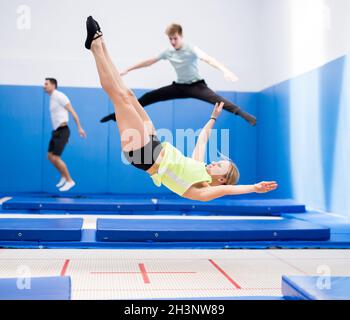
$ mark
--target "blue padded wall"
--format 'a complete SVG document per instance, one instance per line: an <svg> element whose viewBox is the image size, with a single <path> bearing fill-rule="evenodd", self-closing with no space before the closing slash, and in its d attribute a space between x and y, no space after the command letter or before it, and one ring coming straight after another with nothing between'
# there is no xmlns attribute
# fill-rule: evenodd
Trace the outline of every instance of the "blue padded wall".
<svg viewBox="0 0 350 320"><path fill-rule="evenodd" d="M266 196L281 197L292 197L291 186L291 169L290 158L289 127L288 114L289 110L288 93L288 87L285 82L275 87L270 88L262 92L259 96L258 117L259 121L257 125L257 171L258 180L275 180L279 182L279 188L272 194L266 194ZM277 90L280 94L275 94Z"/></svg>
<svg viewBox="0 0 350 320"><path fill-rule="evenodd" d="M250 183L260 180L278 180L280 188L267 196L295 199L317 209L331 211L349 216L350 204L348 193L350 153L349 141L350 131L350 93L348 89L350 80L350 54L331 62L320 68L257 93L244 93L226 92L220 93L256 116L259 122L256 128L251 128L241 119L225 111L217 123L217 128L230 129L230 156L239 166L241 173L241 183ZM48 98L43 92L41 87L25 86L0 86L0 140L1 146L0 169L0 192L52 192L56 190L54 186L59 177L46 159L47 145L50 137L51 127L48 110ZM122 163L119 136L115 123L101 125L98 120L113 109L102 89L90 88L61 88L70 98L79 115L88 134L88 140L84 141L78 135L72 117L71 122L72 135L70 143L63 157L67 162L78 185L74 190L75 193L168 193L167 189L155 187L149 177L144 173ZM146 108L157 128L167 128L175 136L175 129L199 129L206 123L212 109L211 105L197 100L187 99L159 103ZM162 129L159 133L164 139L169 140ZM146 90L135 90L138 97ZM177 145L184 151L192 152L184 146Z"/></svg>
<svg viewBox="0 0 350 320"><path fill-rule="evenodd" d="M257 139L258 127L252 127L245 122L240 117L236 117L234 126L231 130L230 139L232 145L233 143L233 148L231 152L233 159L237 164L240 170L241 178L239 183L244 184L253 184L257 182L257 167L258 163L257 154ZM237 105L241 106L244 110L257 117L258 123L261 121L258 114L258 94L244 93L237 93L236 95L237 99L235 101ZM229 121L231 121L232 117L231 115L227 113L226 117L229 117ZM230 122L226 124L226 128L230 128Z"/></svg>
<svg viewBox="0 0 350 320"><path fill-rule="evenodd" d="M220 93L258 117L258 126L252 129L245 121L225 111L218 121L216 127L230 129L230 156L239 166L241 173L241 183L252 183L258 180L278 180L280 188L267 196L273 197L292 198L317 209L330 211L349 216L350 212L350 200L348 196L350 152L349 138L350 134L350 90L350 54L300 76L271 87L259 93L244 93L226 92ZM51 127L48 110L48 98L43 92L41 87L27 86L2 86L0 88L0 192L52 192L56 190L54 186L59 177L46 159L47 145L50 137ZM122 164L119 137L115 123L101 125L98 120L113 109L102 89L92 88L61 88L70 98L88 134L88 140L84 141L77 134L76 127L71 117L71 141L63 157L68 163L74 178L78 183L74 193L168 193L167 189L155 187L149 177L142 172ZM164 102L146 107L157 128L167 128L174 136L176 129L199 129L206 123L212 109L212 105L196 100L189 99ZM146 90L136 90L137 97L142 95ZM184 146L177 145L181 150L192 152Z"/></svg>
<svg viewBox="0 0 350 320"><path fill-rule="evenodd" d="M40 87L22 86L0 86L0 144L1 148L0 153L0 190L10 192L16 191L21 192L26 192L41 191L42 170L43 156L42 152L43 134L43 102L44 96L43 91Z"/></svg>
<svg viewBox="0 0 350 320"><path fill-rule="evenodd" d="M314 208L338 213L350 217L350 199L348 195L350 176L349 166L350 160L349 138L350 134L350 90L350 54L305 74L267 89L260 94L258 115L260 120L258 131L258 179L278 179L281 188L274 194L283 197L291 197Z"/></svg>
<svg viewBox="0 0 350 320"><path fill-rule="evenodd" d="M69 97L80 118L82 124L88 135L88 140L80 139L73 119L70 115L71 138L69 144L62 157L67 163L72 175L78 186L73 189L73 193L112 193L127 194L156 193L160 194L169 193L167 189L154 186L151 179L144 173L122 162L118 129L113 121L105 125L99 123L100 118L114 110L111 103L100 88L76 88L63 87L59 88ZM0 192L57 192L55 185L59 179L59 175L46 158L48 144L52 130L49 112L49 98L40 87L22 86L0 86L0 139L1 145L0 170ZM147 111L154 123L162 140L171 141L176 135L175 129L198 129L204 126L212 110L212 105L192 99L162 102L147 107ZM243 120L225 111L215 127L230 129L230 156L238 163L242 174L242 182L254 182L256 174L256 128L252 128ZM235 102L251 113L256 114L257 95L253 93L236 93L224 92L223 95ZM147 91L135 89L135 93L138 97Z"/></svg>

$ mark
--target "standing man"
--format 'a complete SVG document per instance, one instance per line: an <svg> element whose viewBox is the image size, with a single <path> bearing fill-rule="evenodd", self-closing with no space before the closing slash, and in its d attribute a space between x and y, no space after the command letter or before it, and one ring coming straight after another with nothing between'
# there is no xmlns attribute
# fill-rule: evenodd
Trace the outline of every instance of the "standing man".
<svg viewBox="0 0 350 320"><path fill-rule="evenodd" d="M237 76L229 70L222 64L202 51L197 47L183 42L183 30L180 24L172 24L166 29L166 33L173 48L165 51L156 57L144 61L122 72L121 75L125 75L134 70L150 66L161 60L168 60L174 68L177 74L177 81L168 86L149 92L142 96L139 100L140 104L144 107L157 102L174 99L193 98L208 102L214 105L219 102L224 102L224 109L236 115L240 116L248 122L251 126L256 126L256 118L243 110L232 102L220 96L208 87L204 79L200 76L198 68L198 60L202 60L217 69L221 71L226 79L233 82L238 80ZM110 120L115 120L115 114L113 113L101 119L101 122L106 122Z"/></svg>
<svg viewBox="0 0 350 320"><path fill-rule="evenodd" d="M81 137L86 138L86 134L81 126L78 115L73 108L67 96L63 93L57 90L57 80L53 78L45 78L44 90L50 97L50 111L52 124L53 128L52 135L49 145L48 152L48 159L61 174L61 178L59 182L56 186L62 192L68 191L75 186L75 183L71 177L67 167L61 157L65 147L68 142L70 134L70 130L68 126L69 116L68 112L71 113L77 125L79 134Z"/></svg>

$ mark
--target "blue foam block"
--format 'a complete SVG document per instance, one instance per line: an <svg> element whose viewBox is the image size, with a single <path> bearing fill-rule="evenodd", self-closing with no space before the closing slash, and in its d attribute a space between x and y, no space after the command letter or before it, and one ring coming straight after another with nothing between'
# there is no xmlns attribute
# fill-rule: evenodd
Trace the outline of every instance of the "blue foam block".
<svg viewBox="0 0 350 320"><path fill-rule="evenodd" d="M181 242L192 241L243 241L272 240L276 241L281 240L328 240L330 236L330 232L329 228L322 227L302 221L294 220L191 220L177 220L173 219L153 220L98 219L97 226L96 237L97 241L114 241L118 242L147 241L155 242L174 241Z"/></svg>
<svg viewBox="0 0 350 320"><path fill-rule="evenodd" d="M53 210L76 211L97 211L113 212L154 211L169 211L192 212L222 212L228 214L255 214L259 215L264 214L269 215L283 213L298 213L305 212L305 206L290 199L220 199L206 203L184 199L158 199L154 201L150 198L134 198L130 197L111 199L96 198L92 199L80 198L62 198L58 197L54 198L36 197L16 197L2 204L2 208L6 210Z"/></svg>
<svg viewBox="0 0 350 320"><path fill-rule="evenodd" d="M70 277L43 277L39 278L5 278L0 279L0 300L70 300L71 296L71 281Z"/></svg>
<svg viewBox="0 0 350 320"><path fill-rule="evenodd" d="M205 203L203 202L191 201L184 199L160 199L158 202L158 209L166 211L168 210L189 211L201 211L224 212L228 212L234 214L263 214L290 213L288 212L298 213L305 212L305 206L296 202L296 201L289 199L258 199L260 200L252 199L220 199Z"/></svg>
<svg viewBox="0 0 350 320"><path fill-rule="evenodd" d="M82 241L69 241L51 242L47 241L41 242L19 241L0 241L0 247L9 248L35 249L39 248L62 249L137 249L141 250L150 249L176 249L183 250L194 249L198 250L207 249L266 249L270 248L293 249L350 249L350 238L347 242L331 241L322 241L324 240L314 241L307 240L299 241L275 241L271 240L263 241L205 241L167 242L137 242L133 241L127 242L118 242L96 241L96 229L82 229Z"/></svg>
<svg viewBox="0 0 350 320"><path fill-rule="evenodd" d="M350 300L350 277L330 277L328 278L324 276L282 276L282 292L285 297L290 298L297 298L305 300Z"/></svg>
<svg viewBox="0 0 350 320"><path fill-rule="evenodd" d="M332 231L332 234L348 234L350 237L350 220L348 217L331 214L325 212L313 211L309 211L303 215L297 214L288 214L282 215L287 218L296 219L313 223L330 227Z"/></svg>
<svg viewBox="0 0 350 320"><path fill-rule="evenodd" d="M30 197L14 197L14 198L2 204L3 209L10 210L22 209L25 210L54 210L77 211L109 211L113 212L122 211L145 210L155 210L156 208L151 199L119 199L115 200L109 199L105 199L65 198L56 197L58 198Z"/></svg>
<svg viewBox="0 0 350 320"><path fill-rule="evenodd" d="M6 219L0 219L0 240L3 241L80 241L82 232L83 218L62 218L58 219L14 218Z"/></svg>

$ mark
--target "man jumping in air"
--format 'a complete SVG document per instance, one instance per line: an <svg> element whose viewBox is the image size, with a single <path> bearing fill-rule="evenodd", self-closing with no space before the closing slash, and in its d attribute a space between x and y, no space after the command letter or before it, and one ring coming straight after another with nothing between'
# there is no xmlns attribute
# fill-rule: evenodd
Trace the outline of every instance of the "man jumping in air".
<svg viewBox="0 0 350 320"><path fill-rule="evenodd" d="M210 103L214 105L219 102L224 102L224 109L241 117L247 121L252 126L256 126L256 118L243 110L232 102L220 96L208 87L204 79L199 75L198 64L198 60L202 60L217 69L223 72L226 79L230 81L237 81L238 77L215 59L211 57L195 46L188 44L183 41L183 30L181 26L177 24L172 24L166 29L166 33L173 48L163 52L158 56L139 63L120 74L123 76L134 70L150 66L162 60L168 60L174 68L177 74L177 81L169 85L147 93L138 99L140 104L144 107L157 102L174 99L195 98ZM100 120L106 122L112 120L116 120L114 112Z"/></svg>
<svg viewBox="0 0 350 320"><path fill-rule="evenodd" d="M61 178L59 182L56 186L62 192L68 191L75 186L75 183L71 177L68 168L61 158L63 152L65 147L68 142L70 134L70 130L68 126L69 116L68 112L71 113L77 125L79 134L81 137L86 138L86 134L81 126L78 115L73 108L67 96L63 93L57 90L57 80L53 78L45 78L44 90L50 97L50 111L52 124L53 128L52 135L49 145L48 152L48 159L61 174Z"/></svg>

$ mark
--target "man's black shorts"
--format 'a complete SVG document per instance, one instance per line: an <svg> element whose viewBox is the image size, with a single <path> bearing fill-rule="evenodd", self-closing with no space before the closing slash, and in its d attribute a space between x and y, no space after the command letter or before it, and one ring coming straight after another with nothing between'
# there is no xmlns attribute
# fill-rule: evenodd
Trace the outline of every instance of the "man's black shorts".
<svg viewBox="0 0 350 320"><path fill-rule="evenodd" d="M48 152L55 154L53 155L61 156L63 152L65 147L68 142L70 134L70 130L68 126L62 126L52 132L52 136L50 141L49 144Z"/></svg>

